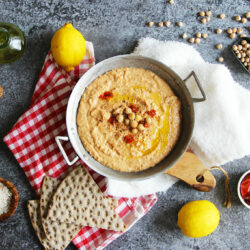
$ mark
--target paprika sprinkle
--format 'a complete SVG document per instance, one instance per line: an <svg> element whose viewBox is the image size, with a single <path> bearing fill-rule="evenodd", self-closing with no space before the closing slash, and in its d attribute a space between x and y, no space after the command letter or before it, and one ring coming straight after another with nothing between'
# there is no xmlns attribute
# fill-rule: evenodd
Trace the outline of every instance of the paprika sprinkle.
<svg viewBox="0 0 250 250"><path fill-rule="evenodd" d="M153 110L147 111L147 114L151 116L153 118L156 114L156 110L152 109Z"/></svg>
<svg viewBox="0 0 250 250"><path fill-rule="evenodd" d="M99 98L104 100L108 100L113 97L113 93L109 91L107 91L105 92L99 96Z"/></svg>
<svg viewBox="0 0 250 250"><path fill-rule="evenodd" d="M127 143L133 143L134 141L134 136L132 134L128 134L130 135L126 135L124 138L124 141Z"/></svg>

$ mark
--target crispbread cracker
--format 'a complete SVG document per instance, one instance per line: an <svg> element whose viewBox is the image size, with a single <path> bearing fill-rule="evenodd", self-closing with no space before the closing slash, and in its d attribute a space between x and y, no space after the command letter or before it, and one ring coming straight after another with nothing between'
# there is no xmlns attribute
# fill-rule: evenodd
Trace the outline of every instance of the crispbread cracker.
<svg viewBox="0 0 250 250"><path fill-rule="evenodd" d="M64 238L58 239L50 239L52 240L47 239L47 238L43 229L41 220L40 211L40 204L38 200L32 200L28 201L28 209L30 218L34 229L41 243L44 247L45 249L50 250L63 250L70 242L71 241L67 242ZM51 222L55 225L53 226L57 226L57 223L55 222ZM69 234L71 229L71 228L69 228L68 231Z"/></svg>
<svg viewBox="0 0 250 250"><path fill-rule="evenodd" d="M122 220L114 210L110 206L110 202L108 198L104 196L98 186L87 171L84 166L79 166L72 170L71 172L61 183L53 196L46 219L50 221L56 220L62 222L73 223L79 225L118 231L124 231L126 227Z"/></svg>
<svg viewBox="0 0 250 250"><path fill-rule="evenodd" d="M58 187L60 183L60 180L52 178L48 176L45 176L42 183L41 191L40 204L40 208L41 220L43 228L47 238L52 241L61 241L64 239L65 243L68 245L81 229L81 225L77 225L68 223L62 223L58 221L48 221L44 218L47 214L49 203L54 193Z"/></svg>

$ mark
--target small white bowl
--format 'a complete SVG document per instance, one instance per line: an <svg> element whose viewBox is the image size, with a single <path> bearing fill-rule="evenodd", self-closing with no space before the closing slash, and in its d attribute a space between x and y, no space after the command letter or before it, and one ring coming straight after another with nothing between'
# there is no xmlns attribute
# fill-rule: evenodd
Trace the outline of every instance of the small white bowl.
<svg viewBox="0 0 250 250"><path fill-rule="evenodd" d="M238 182L237 190L238 196L243 205L249 209L250 209L250 205L248 205L242 197L240 190L241 186L241 183L245 176L250 173L250 170L249 170L245 172L241 177Z"/></svg>

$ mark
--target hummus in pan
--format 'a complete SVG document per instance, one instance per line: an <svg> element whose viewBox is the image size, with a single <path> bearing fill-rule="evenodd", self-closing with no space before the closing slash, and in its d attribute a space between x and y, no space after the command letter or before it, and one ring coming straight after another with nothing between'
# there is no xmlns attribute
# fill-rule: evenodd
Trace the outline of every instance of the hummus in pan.
<svg viewBox="0 0 250 250"><path fill-rule="evenodd" d="M98 161L104 165L115 170L125 172L134 172L144 170L154 166L169 154L177 142L181 129L181 104L178 98L167 83L153 72L140 68L119 68L108 72L102 75L95 80L87 87L82 96L78 110L77 117L78 132L81 140L86 150Z"/></svg>

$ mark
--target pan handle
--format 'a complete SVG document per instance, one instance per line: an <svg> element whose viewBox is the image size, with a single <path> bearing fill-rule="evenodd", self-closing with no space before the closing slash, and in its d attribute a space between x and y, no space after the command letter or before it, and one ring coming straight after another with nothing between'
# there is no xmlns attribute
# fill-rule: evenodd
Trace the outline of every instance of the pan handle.
<svg viewBox="0 0 250 250"><path fill-rule="evenodd" d="M56 136L55 139L58 146L65 160L69 166L73 165L79 158L77 155L71 162L69 159L61 143L61 141L69 141L69 138L66 136Z"/></svg>
<svg viewBox="0 0 250 250"><path fill-rule="evenodd" d="M186 85L187 80L188 80L193 76L198 87L202 95L202 97L200 98L192 98L193 102L201 102L206 100L206 95L201 85L199 80L194 71L193 71L183 80Z"/></svg>

